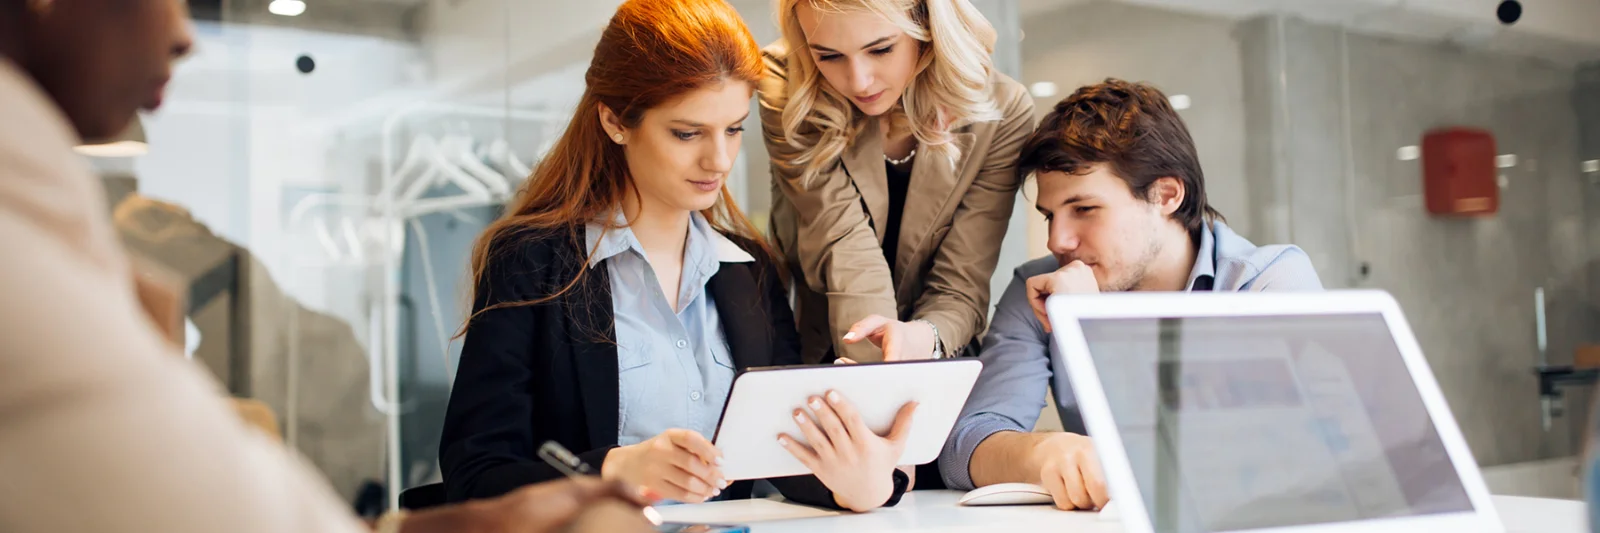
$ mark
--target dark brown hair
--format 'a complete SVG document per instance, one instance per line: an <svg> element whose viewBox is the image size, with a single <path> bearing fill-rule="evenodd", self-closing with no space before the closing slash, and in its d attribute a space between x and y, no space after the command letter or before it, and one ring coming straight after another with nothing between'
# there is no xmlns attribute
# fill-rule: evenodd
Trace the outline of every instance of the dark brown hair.
<svg viewBox="0 0 1600 533"><path fill-rule="evenodd" d="M1058 171L1076 175L1087 174L1092 164L1103 163L1125 181L1136 198L1148 199L1148 190L1156 180L1167 176L1180 180L1185 190L1184 200L1172 217L1177 220L1192 234L1197 234L1207 220L1223 218L1207 203L1202 170L1188 129L1165 95L1151 85L1109 78L1101 83L1082 87L1056 105L1043 119L1039 127L1024 144L1018 162L1018 171L1021 179L1036 172Z"/></svg>
<svg viewBox="0 0 1600 533"><path fill-rule="evenodd" d="M723 0L628 0L621 5L600 38L585 78L587 87L566 130L535 170L501 219L492 224L477 241L471 258L475 292L483 291L489 263L512 248L517 239L536 239L564 233L575 243L582 243L586 223L601 219L603 214L620 206L631 179L621 146L609 140L598 119L597 106L606 105L628 127L637 127L646 111L698 88L723 81L756 84L764 73L759 46L734 8ZM715 230L762 248L768 258L773 255L753 225L742 215L725 185L716 204L701 212ZM554 300L579 285L588 269L580 268L577 276L560 289L535 300L497 303L474 312L466 324L485 312L504 307L536 305Z"/></svg>

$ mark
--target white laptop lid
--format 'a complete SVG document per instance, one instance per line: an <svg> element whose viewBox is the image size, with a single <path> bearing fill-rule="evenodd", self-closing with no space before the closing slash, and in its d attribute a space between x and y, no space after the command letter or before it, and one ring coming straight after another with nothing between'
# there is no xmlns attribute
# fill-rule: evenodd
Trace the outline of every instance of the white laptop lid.
<svg viewBox="0 0 1600 533"><path fill-rule="evenodd" d="M1129 533L1270 532L1503 531L1476 463L1396 302L1378 290L1312 293L1135 293L1052 297L1046 304L1059 354L1063 354L1082 415L1105 468L1109 487Z"/></svg>

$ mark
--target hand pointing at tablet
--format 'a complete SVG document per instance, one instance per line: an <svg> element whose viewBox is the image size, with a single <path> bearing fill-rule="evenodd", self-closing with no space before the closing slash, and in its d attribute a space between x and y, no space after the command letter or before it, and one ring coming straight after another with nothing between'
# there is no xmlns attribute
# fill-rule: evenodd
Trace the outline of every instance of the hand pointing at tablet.
<svg viewBox="0 0 1600 533"><path fill-rule="evenodd" d="M814 473L819 480L834 492L835 501L842 507L860 512L877 508L892 497L895 489L891 474L906 447L916 403L906 403L899 411L887 435L879 436L864 423L854 405L837 393L830 391L825 397L810 397L806 408L794 410L795 422L809 446L788 435L778 435L779 443Z"/></svg>
<svg viewBox="0 0 1600 533"><path fill-rule="evenodd" d="M848 344L855 344L864 341L870 341L883 351L885 361L899 361L928 359L933 357L938 340L936 332L931 323L923 320L904 322L878 315L870 315L855 323L842 339Z"/></svg>

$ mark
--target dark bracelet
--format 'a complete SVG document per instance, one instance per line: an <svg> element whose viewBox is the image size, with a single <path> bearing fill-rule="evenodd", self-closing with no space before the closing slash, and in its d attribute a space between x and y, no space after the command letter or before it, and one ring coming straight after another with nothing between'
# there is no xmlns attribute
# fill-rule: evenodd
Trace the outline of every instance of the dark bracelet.
<svg viewBox="0 0 1600 533"><path fill-rule="evenodd" d="M910 490L910 479L908 475L897 467L893 469L892 473L893 479L893 489L891 495L882 507L892 507L898 504L904 494Z"/></svg>

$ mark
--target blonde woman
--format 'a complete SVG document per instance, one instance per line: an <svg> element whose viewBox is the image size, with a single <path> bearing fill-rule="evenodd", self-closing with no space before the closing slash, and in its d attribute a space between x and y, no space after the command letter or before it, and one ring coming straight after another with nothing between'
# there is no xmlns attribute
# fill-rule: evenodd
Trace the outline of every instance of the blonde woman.
<svg viewBox="0 0 1600 533"><path fill-rule="evenodd" d="M996 36L992 27L968 0L777 0L777 12L784 39L764 49L769 73L761 84L761 118L774 173L773 239L794 273L804 360L819 363L838 357L869 361L958 356L985 327L990 283L1020 181L1014 168L1022 141L1032 132L1033 101L1021 85L995 70L991 58Z"/></svg>

